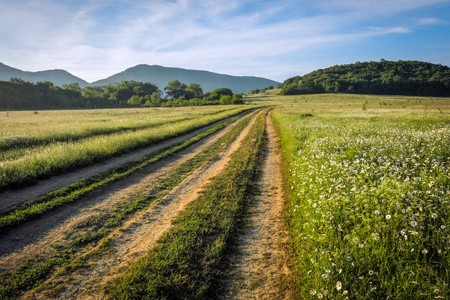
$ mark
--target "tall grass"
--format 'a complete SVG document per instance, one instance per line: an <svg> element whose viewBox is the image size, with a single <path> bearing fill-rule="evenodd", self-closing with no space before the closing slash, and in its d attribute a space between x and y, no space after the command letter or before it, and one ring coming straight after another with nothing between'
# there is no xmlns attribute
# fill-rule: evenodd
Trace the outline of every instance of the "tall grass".
<svg viewBox="0 0 450 300"><path fill-rule="evenodd" d="M328 108L321 107L323 96L303 96L274 111L273 116L281 138L286 172L286 185L289 197L290 226L299 295L304 298L357 299L435 299L449 296L450 227L450 117L441 111L424 111L406 103L416 101L405 96L401 106L378 105L377 97L362 96L357 105L358 98L341 96L338 101L328 103ZM450 100L438 102L441 108L448 111L450 104ZM360 109L365 102L366 110Z"/></svg>
<svg viewBox="0 0 450 300"><path fill-rule="evenodd" d="M183 110L177 109L140 109L73 111L41 111L37 114L30 112L7 112L7 117L0 113L0 164L15 160L34 152L45 151L45 146L57 143L73 143L88 138L141 130L153 127L163 126L168 124L215 114L236 108L221 109L209 107L206 109L192 110L187 108Z"/></svg>
<svg viewBox="0 0 450 300"><path fill-rule="evenodd" d="M194 110L188 109L140 109L104 110L46 111L34 112L7 112L7 115L0 113L0 149L2 153L1 160L22 154L19 150L41 145L46 145L57 142L69 142L99 135L105 135L125 131L133 131L180 121L188 119L193 119L205 115L218 113L234 108L222 109L207 107Z"/></svg>
<svg viewBox="0 0 450 300"><path fill-rule="evenodd" d="M103 172L80 181L43 196L31 203L4 213L0 214L0 232L21 224L31 219L44 214L56 208L76 201L91 192L112 182L122 179L155 162L167 157L212 134L232 123L238 118L236 117L219 124L210 129L205 131L194 137L187 140L142 157L120 166L109 169Z"/></svg>
<svg viewBox="0 0 450 300"><path fill-rule="evenodd" d="M77 142L56 142L46 146L40 146L26 151L28 152L19 158L6 161L0 162L0 191L5 189L29 184L40 178L55 175L103 160L110 157L141 147L159 142L202 127L245 110L249 108L237 108L235 109L221 112L217 114L212 114L200 115L193 119L184 120L174 123L169 122L162 126L148 128L136 131L129 131L106 135L102 135L84 139Z"/></svg>

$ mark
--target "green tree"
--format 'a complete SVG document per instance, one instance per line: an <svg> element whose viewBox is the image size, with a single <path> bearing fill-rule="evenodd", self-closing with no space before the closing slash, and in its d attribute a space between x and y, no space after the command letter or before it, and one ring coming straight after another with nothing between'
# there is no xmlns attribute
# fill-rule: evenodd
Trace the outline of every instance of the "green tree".
<svg viewBox="0 0 450 300"><path fill-rule="evenodd" d="M200 85L201 84L193 83L191 82L186 88L185 98L187 99L202 98L203 96L203 91Z"/></svg>
<svg viewBox="0 0 450 300"><path fill-rule="evenodd" d="M161 93L160 91L156 91L152 93L150 97L150 106L154 106L156 107L161 105Z"/></svg>
<svg viewBox="0 0 450 300"><path fill-rule="evenodd" d="M100 86L96 86L92 87L91 86L87 86L81 90L81 94L84 98L95 99L99 100L102 99L106 99L104 92L104 88Z"/></svg>
<svg viewBox="0 0 450 300"><path fill-rule="evenodd" d="M179 80L175 79L171 81L165 86L164 90L170 98L175 99L179 98L185 95L186 91L186 85L181 83Z"/></svg>
<svg viewBox="0 0 450 300"><path fill-rule="evenodd" d="M244 104L244 102L242 94L234 94L232 98L232 104Z"/></svg>
<svg viewBox="0 0 450 300"><path fill-rule="evenodd" d="M139 97L138 95L133 95L127 102L128 104L133 105L141 105L142 103L143 97Z"/></svg>
<svg viewBox="0 0 450 300"><path fill-rule="evenodd" d="M62 84L62 86L65 90L70 91L77 92L81 93L81 89L78 83L71 83L69 84Z"/></svg>
<svg viewBox="0 0 450 300"><path fill-rule="evenodd" d="M220 104L225 105L232 104L232 97L228 95L222 95L220 99Z"/></svg>
<svg viewBox="0 0 450 300"><path fill-rule="evenodd" d="M233 95L231 89L227 88L218 88L211 92L212 93L208 96L208 100L220 100L222 96L230 96L230 99Z"/></svg>

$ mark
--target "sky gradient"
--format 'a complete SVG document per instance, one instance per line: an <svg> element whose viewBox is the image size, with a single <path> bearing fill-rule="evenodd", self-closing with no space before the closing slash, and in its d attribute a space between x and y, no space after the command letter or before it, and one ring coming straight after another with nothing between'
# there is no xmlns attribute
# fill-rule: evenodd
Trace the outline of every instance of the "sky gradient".
<svg viewBox="0 0 450 300"><path fill-rule="evenodd" d="M105 78L138 64L158 65L210 71L233 75L258 76L280 81L296 75L303 75L317 69L339 64L353 63L357 61L402 60L418 60L450 66L450 0L277 0L177 0L173 1L91 0L0 0L0 62L25 71L38 71L52 69L63 69L89 82Z"/></svg>

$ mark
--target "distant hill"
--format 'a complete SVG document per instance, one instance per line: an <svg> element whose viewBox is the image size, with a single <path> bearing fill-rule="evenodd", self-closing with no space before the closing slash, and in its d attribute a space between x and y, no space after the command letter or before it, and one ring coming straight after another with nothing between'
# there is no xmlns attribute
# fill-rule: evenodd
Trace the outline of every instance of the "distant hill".
<svg viewBox="0 0 450 300"><path fill-rule="evenodd" d="M81 88L88 86L100 86L117 83L131 80L139 82L150 82L158 86L162 91L169 81L176 79L185 84L194 83L199 83L204 92L212 91L218 88L229 88L235 93L244 93L252 90L265 88L271 85L275 87L280 83L275 81L259 77L243 76L234 76L221 74L205 71L191 70L178 68L174 68L152 65L138 65L104 79L91 83L77 77L64 70L51 70L35 72L29 72L16 69L0 63L0 80L4 81L8 81L12 78L17 78L34 83L39 82L49 81L58 86L62 86L62 84L78 83Z"/></svg>
<svg viewBox="0 0 450 300"><path fill-rule="evenodd" d="M317 70L303 76L297 76L289 78L280 85L281 93L287 95L330 92L340 92L366 94L405 95L428 96L450 96L450 68L443 65L417 61L388 61L382 60L379 62L358 62L353 64L339 65L324 69Z"/></svg>
<svg viewBox="0 0 450 300"><path fill-rule="evenodd" d="M13 68L2 63L0 63L0 80L4 81L8 81L12 78L19 78L25 81L36 83L37 82L42 82L46 81L53 82L55 85L62 86L62 84L79 83L80 87L84 87L88 85L88 82L75 76L64 70L58 70L60 69L34 72L23 71L18 69Z"/></svg>
<svg viewBox="0 0 450 300"><path fill-rule="evenodd" d="M193 83L199 83L204 92L212 91L218 88L226 87L231 89L235 93L244 93L252 90L265 88L272 85L276 87L280 82L258 77L244 76L234 76L215 73L207 71L203 71L166 67L155 65L149 65L141 64L102 80L91 83L92 86L100 86L128 80L132 80L140 82L150 82L157 85L162 91L167 83L173 79L177 79L181 82L186 84Z"/></svg>

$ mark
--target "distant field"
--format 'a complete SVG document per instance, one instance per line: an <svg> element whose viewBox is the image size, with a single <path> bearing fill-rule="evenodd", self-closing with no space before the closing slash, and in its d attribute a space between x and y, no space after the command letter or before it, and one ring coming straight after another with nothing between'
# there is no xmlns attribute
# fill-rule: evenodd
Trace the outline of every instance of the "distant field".
<svg viewBox="0 0 450 300"><path fill-rule="evenodd" d="M285 186L288 196L289 227L294 254L293 263L295 268L297 293L305 298L356 299L433 299L449 296L450 226L450 98L391 97L377 96L327 94L298 96L267 96L263 99L279 104L273 114L281 139L285 172Z"/></svg>

